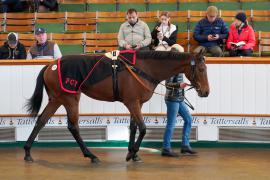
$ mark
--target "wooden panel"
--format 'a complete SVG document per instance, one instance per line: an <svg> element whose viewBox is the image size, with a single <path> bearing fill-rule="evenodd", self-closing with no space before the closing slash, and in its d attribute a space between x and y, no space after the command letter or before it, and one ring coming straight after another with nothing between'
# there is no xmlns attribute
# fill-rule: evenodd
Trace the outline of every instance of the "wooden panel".
<svg viewBox="0 0 270 180"><path fill-rule="evenodd" d="M270 16L270 10L253 10L253 16Z"/></svg>
<svg viewBox="0 0 270 180"><path fill-rule="evenodd" d="M97 22L125 22L125 18L123 17L121 18L101 18L97 19Z"/></svg>
<svg viewBox="0 0 270 180"><path fill-rule="evenodd" d="M96 31L96 25L67 25L67 31L78 31L82 32L89 31Z"/></svg>
<svg viewBox="0 0 270 180"><path fill-rule="evenodd" d="M86 40L86 45L89 46L118 46L118 41L116 40Z"/></svg>
<svg viewBox="0 0 270 180"><path fill-rule="evenodd" d="M148 0L149 3L177 3L177 0Z"/></svg>
<svg viewBox="0 0 270 180"><path fill-rule="evenodd" d="M270 21L270 17L253 17L252 20L255 21Z"/></svg>
<svg viewBox="0 0 270 180"><path fill-rule="evenodd" d="M91 25L95 24L94 25L96 24L96 20L94 19L67 19L67 24L79 25L86 24L93 24Z"/></svg>
<svg viewBox="0 0 270 180"><path fill-rule="evenodd" d="M270 45L270 39L261 39L260 43L262 44L260 45Z"/></svg>
<svg viewBox="0 0 270 180"><path fill-rule="evenodd" d="M20 33L19 36L20 41L21 39L30 40L35 40L34 34L24 34Z"/></svg>
<svg viewBox="0 0 270 180"><path fill-rule="evenodd" d="M97 15L98 18L125 18L126 16L126 12L98 12Z"/></svg>
<svg viewBox="0 0 270 180"><path fill-rule="evenodd" d="M7 34L0 34L0 40L7 40Z"/></svg>
<svg viewBox="0 0 270 180"><path fill-rule="evenodd" d="M262 38L270 38L270 32L260 32L261 39Z"/></svg>
<svg viewBox="0 0 270 180"><path fill-rule="evenodd" d="M116 3L116 0L87 0L87 3L92 4L90 3L95 4L111 4Z"/></svg>
<svg viewBox="0 0 270 180"><path fill-rule="evenodd" d="M97 34L93 33L87 33L86 35L86 39L117 39L117 35L119 34L116 33L95 33Z"/></svg>
<svg viewBox="0 0 270 180"><path fill-rule="evenodd" d="M261 46L261 52L268 51L266 52L270 52L270 46Z"/></svg>
<svg viewBox="0 0 270 180"><path fill-rule="evenodd" d="M26 19L25 20L11 19L7 19L6 22L7 25L34 25L34 20L30 20Z"/></svg>
<svg viewBox="0 0 270 180"><path fill-rule="evenodd" d="M209 0L209 2L239 2L239 0Z"/></svg>
<svg viewBox="0 0 270 180"><path fill-rule="evenodd" d="M118 3L123 3L121 4L127 3L131 3L135 4L140 3L141 4L146 3L147 0L117 0ZM150 0L148 0L148 1L149 1Z"/></svg>
<svg viewBox="0 0 270 180"><path fill-rule="evenodd" d="M190 13L190 17L202 17L206 16L206 11L191 11L193 10L189 11Z"/></svg>
<svg viewBox="0 0 270 180"><path fill-rule="evenodd" d="M69 45L76 44L83 44L84 42L84 33L68 34L62 34L56 33L52 33L52 40L58 44L68 44L66 45L71 44Z"/></svg>
<svg viewBox="0 0 270 180"><path fill-rule="evenodd" d="M180 32L182 33L178 33L177 36L178 40L179 38L182 39L188 39L189 37L189 32Z"/></svg>
<svg viewBox="0 0 270 180"><path fill-rule="evenodd" d="M156 19L159 15L159 12L157 11L149 11L147 12L138 12L140 18L145 17L156 17Z"/></svg>
<svg viewBox="0 0 270 180"><path fill-rule="evenodd" d="M59 45L83 45L84 43L84 41L82 40L53 40L53 42L57 43Z"/></svg>
<svg viewBox="0 0 270 180"><path fill-rule="evenodd" d="M65 17L65 13L37 13L37 19L62 19L60 18L64 19Z"/></svg>
<svg viewBox="0 0 270 180"><path fill-rule="evenodd" d="M24 46L29 47L30 47L35 44L36 41L32 40L28 41L30 40L20 40L22 39L19 40Z"/></svg>
<svg viewBox="0 0 270 180"><path fill-rule="evenodd" d="M65 39L73 40L76 39L82 39L83 41L84 37L84 33L67 34L58 33L52 33L52 39L54 40L59 39L57 40L62 39L64 40Z"/></svg>
<svg viewBox="0 0 270 180"><path fill-rule="evenodd" d="M180 0L181 3L185 3L196 2L201 2L208 3L208 0Z"/></svg>
<svg viewBox="0 0 270 180"><path fill-rule="evenodd" d="M6 29L7 32L12 32L10 31L19 32L30 32L34 30L34 27L32 26L7 26Z"/></svg>
<svg viewBox="0 0 270 180"><path fill-rule="evenodd" d="M6 13L6 18L9 19L35 19L35 14L33 13Z"/></svg>
<svg viewBox="0 0 270 180"><path fill-rule="evenodd" d="M178 39L177 42L177 44L180 44L182 46L187 46L189 44L189 40L185 39Z"/></svg>
<svg viewBox="0 0 270 180"><path fill-rule="evenodd" d="M104 51L109 52L117 49L117 47L87 47L85 48L86 52L92 52L92 53L97 50L106 50Z"/></svg>
<svg viewBox="0 0 270 180"><path fill-rule="evenodd" d="M87 0L60 0L60 3L63 4L83 4L87 3Z"/></svg>
<svg viewBox="0 0 270 180"><path fill-rule="evenodd" d="M80 12L67 12L67 18L76 18L74 19L83 18L96 18L96 12L82 12L84 13Z"/></svg>

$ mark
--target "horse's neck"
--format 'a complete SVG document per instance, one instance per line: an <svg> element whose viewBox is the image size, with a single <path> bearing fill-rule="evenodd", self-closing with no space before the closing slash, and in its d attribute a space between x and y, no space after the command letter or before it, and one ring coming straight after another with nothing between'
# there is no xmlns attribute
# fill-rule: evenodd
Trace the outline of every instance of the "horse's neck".
<svg viewBox="0 0 270 180"><path fill-rule="evenodd" d="M136 67L137 66L145 72L154 78L160 81L166 80L167 79L171 77L180 73L185 73L190 65L190 60L165 60L151 59L147 59L145 60L139 60L138 59Z"/></svg>

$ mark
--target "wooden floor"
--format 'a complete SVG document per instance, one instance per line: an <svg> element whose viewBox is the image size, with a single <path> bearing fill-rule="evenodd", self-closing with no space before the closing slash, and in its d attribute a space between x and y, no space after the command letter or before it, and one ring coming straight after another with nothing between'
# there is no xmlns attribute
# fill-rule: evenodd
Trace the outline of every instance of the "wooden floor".
<svg viewBox="0 0 270 180"><path fill-rule="evenodd" d="M248 149L244 148L238 149L219 149L196 149L200 154L196 156L182 156L179 158L169 158L161 157L159 151L151 149L144 149L139 153L145 162L141 163L125 162L126 149L93 149L93 151L100 159L102 163L98 165L91 164L89 160L83 157L78 148L33 148L32 155L35 161L34 163L25 163L23 159L24 154L23 150L14 148L8 149L0 149L0 180L12 179L17 180L28 179L56 179L60 180L67 179L78 179L82 180L89 179L110 179L114 180L123 179L138 179L143 180L174 179L193 179L205 180L210 179L227 180L236 179L253 180L270 179L270 149Z"/></svg>

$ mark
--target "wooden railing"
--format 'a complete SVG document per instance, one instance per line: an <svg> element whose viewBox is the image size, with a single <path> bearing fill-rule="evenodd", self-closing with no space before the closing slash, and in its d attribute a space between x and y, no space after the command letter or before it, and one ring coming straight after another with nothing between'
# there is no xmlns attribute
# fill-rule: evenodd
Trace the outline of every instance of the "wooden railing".
<svg viewBox="0 0 270 180"><path fill-rule="evenodd" d="M206 63L209 64L270 64L270 57L206 57ZM46 65L53 61L54 60L45 59L43 60L0 60L0 66L5 65Z"/></svg>

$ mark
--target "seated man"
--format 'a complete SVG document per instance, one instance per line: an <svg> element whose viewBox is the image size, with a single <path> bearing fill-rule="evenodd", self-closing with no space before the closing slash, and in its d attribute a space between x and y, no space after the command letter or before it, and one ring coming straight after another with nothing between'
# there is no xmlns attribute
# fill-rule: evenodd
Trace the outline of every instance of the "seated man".
<svg viewBox="0 0 270 180"><path fill-rule="evenodd" d="M138 15L136 10L134 9L129 9L127 12L127 21L122 24L119 30L118 37L118 42L120 51L121 50L135 49L136 50L148 50L151 42L151 34L148 25L144 22L138 19Z"/></svg>
<svg viewBox="0 0 270 180"><path fill-rule="evenodd" d="M47 34L44 28L37 28L35 31L35 38L37 42L32 46L31 47L27 54L27 59L57 59L62 57L62 55L60 50L57 44L49 41L47 39Z"/></svg>
<svg viewBox="0 0 270 180"><path fill-rule="evenodd" d="M193 51L198 54L201 50L205 53L210 53L212 57L213 56L215 57L219 57L223 55L222 48L221 50L220 46L223 42L223 40L227 38L228 34L228 29L226 25L222 19L217 17L218 15L218 9L214 6L209 6L206 13L206 17L200 20L197 24L194 31L193 36L195 40L199 43L199 46Z"/></svg>
<svg viewBox="0 0 270 180"><path fill-rule="evenodd" d="M255 34L253 28L249 25L248 24L246 14L242 12L241 12L237 14L235 18L235 22L231 25L229 35L227 42L227 49L230 50L230 56L252 56L253 50L254 45L255 47Z"/></svg>
<svg viewBox="0 0 270 180"><path fill-rule="evenodd" d="M0 59L26 59L26 51L24 45L19 42L18 38L18 34L17 34L13 32L9 33L7 37L7 41L5 42L3 46L0 47Z"/></svg>

